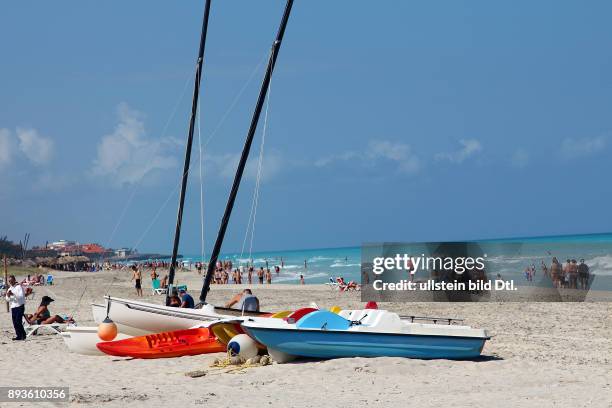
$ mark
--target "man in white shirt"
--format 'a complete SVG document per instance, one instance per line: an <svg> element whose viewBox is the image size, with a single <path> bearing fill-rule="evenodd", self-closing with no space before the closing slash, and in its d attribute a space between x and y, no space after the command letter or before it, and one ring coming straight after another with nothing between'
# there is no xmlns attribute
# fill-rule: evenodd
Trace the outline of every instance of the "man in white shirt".
<svg viewBox="0 0 612 408"><path fill-rule="evenodd" d="M12 322L17 336L11 340L17 341L26 339L26 333L23 324L23 318L25 310L25 297L31 292L31 288L23 288L16 280L15 276L11 275L8 281L9 287L6 293L6 299L9 303L12 315Z"/></svg>

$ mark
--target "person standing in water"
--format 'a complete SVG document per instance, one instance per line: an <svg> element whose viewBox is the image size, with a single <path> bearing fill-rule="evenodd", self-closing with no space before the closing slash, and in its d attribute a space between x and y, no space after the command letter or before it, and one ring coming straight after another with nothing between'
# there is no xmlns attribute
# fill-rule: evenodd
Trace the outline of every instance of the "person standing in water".
<svg viewBox="0 0 612 408"><path fill-rule="evenodd" d="M272 276L271 272L269 268L268 269L267 267L265 277L266 275L266 280L267 284L271 284L272 282Z"/></svg>
<svg viewBox="0 0 612 408"><path fill-rule="evenodd" d="M264 278L264 271L263 267L260 267L259 271L258 269L258 276L259 284L263 284Z"/></svg>
<svg viewBox="0 0 612 408"><path fill-rule="evenodd" d="M577 267L578 276L580 287L580 289L586 289L588 288L589 272L589 268L585 263L584 259L580 259L580 263Z"/></svg>
<svg viewBox="0 0 612 408"><path fill-rule="evenodd" d="M300 274L300 284L303 285L305 284L304 275L302 274Z"/></svg>

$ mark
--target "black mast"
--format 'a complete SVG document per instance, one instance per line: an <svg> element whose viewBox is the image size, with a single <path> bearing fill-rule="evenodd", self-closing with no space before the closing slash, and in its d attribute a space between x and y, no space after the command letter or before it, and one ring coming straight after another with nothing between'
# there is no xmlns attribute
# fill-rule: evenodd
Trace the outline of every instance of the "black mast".
<svg viewBox="0 0 612 408"><path fill-rule="evenodd" d="M198 102L204 54L208 24L210 7L211 0L206 0L202 26L200 43L195 76L191 116L185 153L184 170L182 176L182 182L180 194L176 225L171 262L169 271L168 284L170 288L173 283L176 263L180 239L183 211L189 171L192 146ZM166 305L169 305L171 293L168 290L166 298Z"/></svg>
<svg viewBox="0 0 612 408"><path fill-rule="evenodd" d="M280 47L293 3L293 0L287 0L285 10L274 42L272 46L266 72L261 87L259 95L248 133L246 139L230 193L214 247L212 251L200 297L200 302L205 302L207 294L216 265L229 221L244 170L249 154L251 146L265 99Z"/></svg>

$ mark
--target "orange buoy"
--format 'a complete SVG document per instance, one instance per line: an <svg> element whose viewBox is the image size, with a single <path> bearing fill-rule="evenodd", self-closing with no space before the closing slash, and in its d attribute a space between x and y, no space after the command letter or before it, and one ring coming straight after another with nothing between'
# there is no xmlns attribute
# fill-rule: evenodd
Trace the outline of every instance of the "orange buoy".
<svg viewBox="0 0 612 408"><path fill-rule="evenodd" d="M111 341L115 339L117 335L118 331L116 324L107 316L102 323L98 326L98 336L101 340L106 341Z"/></svg>

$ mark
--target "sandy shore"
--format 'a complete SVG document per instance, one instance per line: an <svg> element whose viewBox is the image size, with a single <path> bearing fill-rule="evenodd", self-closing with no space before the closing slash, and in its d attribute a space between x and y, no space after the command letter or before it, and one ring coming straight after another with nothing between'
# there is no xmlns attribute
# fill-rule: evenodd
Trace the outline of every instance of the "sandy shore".
<svg viewBox="0 0 612 408"><path fill-rule="evenodd" d="M423 407L612 407L612 303L582 303L386 303L384 308L405 314L463 317L468 325L487 328L493 338L486 344L481 361L414 360L398 358L352 358L323 361L312 361L252 368L240 373L230 373L208 366L218 354L162 360L135 360L74 355L68 352L59 335L40 335L23 342L11 342L13 334L10 318L2 305L0 341L4 371L0 385L25 386L70 386L71 404L83 404L94 407L176 406L257 407L267 406L292 407L348 407L365 406L398 407L414 406ZM79 325L93 325L89 302L100 301L106 292L119 297L135 297L127 272L57 273L55 286L36 288L36 298L27 304L27 311L33 311L42 295L47 294L57 300L51 306L52 313L73 313ZM280 285L264 286L254 285L253 289L266 310L292 309L315 301L322 307L358 308L363 306L357 293L338 293L323 285ZM213 286L208 299L213 303L222 304L239 289L234 284L223 287ZM187 284L193 296L197 298L201 278L193 272L179 272L178 282ZM145 300L161 303L161 297L150 295L150 281L145 279ZM199 378L186 378L185 373L194 370L208 370L207 375ZM15 403L0 403L1 407L20 406Z"/></svg>

